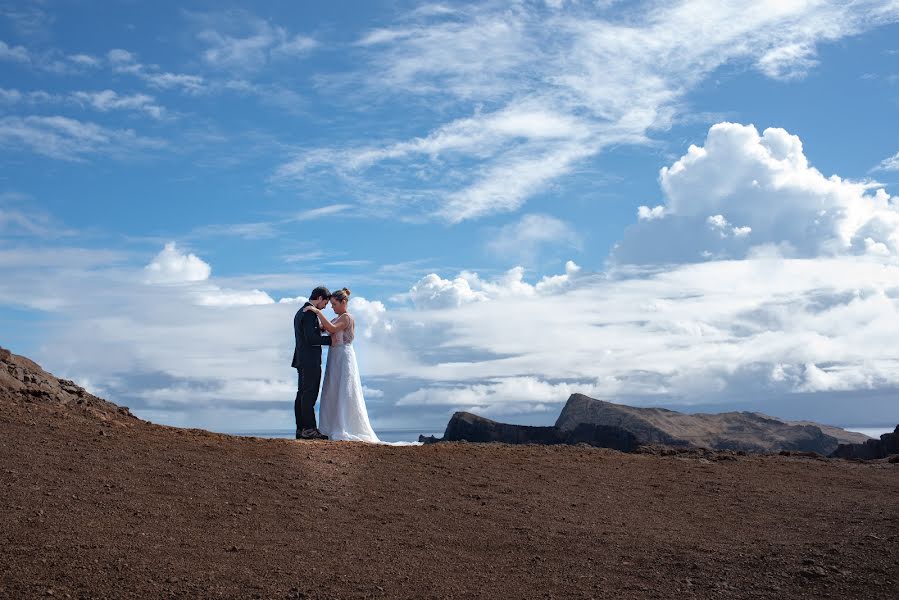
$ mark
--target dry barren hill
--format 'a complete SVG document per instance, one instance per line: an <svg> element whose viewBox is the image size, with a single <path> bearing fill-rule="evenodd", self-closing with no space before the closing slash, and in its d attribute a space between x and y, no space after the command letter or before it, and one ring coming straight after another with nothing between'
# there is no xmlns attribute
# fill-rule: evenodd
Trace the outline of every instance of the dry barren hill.
<svg viewBox="0 0 899 600"><path fill-rule="evenodd" d="M748 456L687 450L660 455L623 453L590 447L450 443L401 448L342 443L249 439L151 425L50 376L20 357L0 351L0 598L599 598L897 598L899 587L899 467L884 460L865 463L789 456Z"/></svg>

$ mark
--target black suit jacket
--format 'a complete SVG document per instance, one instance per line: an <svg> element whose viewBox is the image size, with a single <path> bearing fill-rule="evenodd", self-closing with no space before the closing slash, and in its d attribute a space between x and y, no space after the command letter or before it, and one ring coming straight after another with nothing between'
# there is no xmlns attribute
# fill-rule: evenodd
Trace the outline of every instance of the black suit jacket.
<svg viewBox="0 0 899 600"><path fill-rule="evenodd" d="M331 337L322 335L318 317L314 311L303 312L304 307L312 305L307 301L302 308L297 312L294 318L295 350L291 366L298 369L302 366L321 366L322 356L322 346L331 344Z"/></svg>

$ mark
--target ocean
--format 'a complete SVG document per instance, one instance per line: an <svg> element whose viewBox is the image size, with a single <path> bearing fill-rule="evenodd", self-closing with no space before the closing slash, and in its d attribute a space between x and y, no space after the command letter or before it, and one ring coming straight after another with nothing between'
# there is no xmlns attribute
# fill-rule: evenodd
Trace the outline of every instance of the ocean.
<svg viewBox="0 0 899 600"><path fill-rule="evenodd" d="M848 426L842 428L848 431L861 433L875 439L879 439L882 434L891 433L895 430L895 425L891 426L873 427L858 427Z"/></svg>

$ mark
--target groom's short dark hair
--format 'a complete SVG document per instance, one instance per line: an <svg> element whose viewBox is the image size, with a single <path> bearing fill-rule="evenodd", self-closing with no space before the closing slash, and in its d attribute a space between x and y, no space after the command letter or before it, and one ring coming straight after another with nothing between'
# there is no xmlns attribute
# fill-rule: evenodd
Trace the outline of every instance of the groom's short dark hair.
<svg viewBox="0 0 899 600"><path fill-rule="evenodd" d="M330 299L331 295L330 291L325 286L319 286L314 289L311 293L309 299L314 300L321 298Z"/></svg>

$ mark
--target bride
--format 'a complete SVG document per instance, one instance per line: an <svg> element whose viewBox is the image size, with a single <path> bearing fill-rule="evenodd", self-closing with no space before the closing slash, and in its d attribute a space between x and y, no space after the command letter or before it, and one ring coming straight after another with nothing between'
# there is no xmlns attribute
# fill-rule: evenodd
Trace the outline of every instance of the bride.
<svg viewBox="0 0 899 600"><path fill-rule="evenodd" d="M319 429L332 440L359 441L374 443L381 443L370 424L363 395L361 381L353 346L355 321L347 311L348 300L351 293L349 289L345 288L332 294L330 301L333 310L337 316L330 322L321 311L310 304L304 310L316 312L323 328L331 335L331 343L328 353L320 407Z"/></svg>

